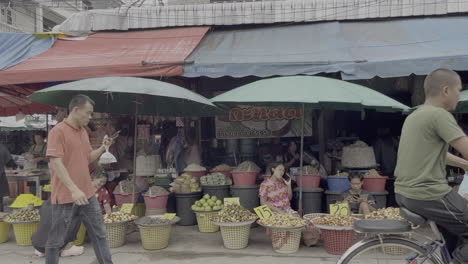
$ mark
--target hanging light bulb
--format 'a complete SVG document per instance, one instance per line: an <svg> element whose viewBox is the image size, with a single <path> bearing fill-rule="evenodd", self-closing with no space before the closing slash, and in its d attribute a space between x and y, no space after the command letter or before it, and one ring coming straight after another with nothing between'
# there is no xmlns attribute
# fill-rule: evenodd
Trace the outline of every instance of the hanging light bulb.
<svg viewBox="0 0 468 264"><path fill-rule="evenodd" d="M16 121L20 121L24 119L25 117L25 115L21 110L16 114L15 119L16 117Z"/></svg>

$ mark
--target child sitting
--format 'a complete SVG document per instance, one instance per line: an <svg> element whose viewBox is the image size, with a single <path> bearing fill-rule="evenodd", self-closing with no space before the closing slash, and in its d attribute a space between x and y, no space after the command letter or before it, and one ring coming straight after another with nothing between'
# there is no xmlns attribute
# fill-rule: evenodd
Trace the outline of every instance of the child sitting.
<svg viewBox="0 0 468 264"><path fill-rule="evenodd" d="M342 201L348 202L351 212L357 214L369 214L376 209L371 205L375 205L375 200L373 196L368 192L361 189L363 183L362 176L358 175L351 175L348 177L350 184L351 188L346 191L342 193Z"/></svg>

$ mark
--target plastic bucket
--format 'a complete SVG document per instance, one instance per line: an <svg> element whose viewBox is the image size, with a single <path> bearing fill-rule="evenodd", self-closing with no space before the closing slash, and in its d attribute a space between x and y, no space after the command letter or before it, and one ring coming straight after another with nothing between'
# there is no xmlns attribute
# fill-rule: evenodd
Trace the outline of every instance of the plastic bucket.
<svg viewBox="0 0 468 264"><path fill-rule="evenodd" d="M144 199L145 203L147 209L161 209L166 208L169 195L170 194L166 194L164 195L160 195L154 196L144 195Z"/></svg>
<svg viewBox="0 0 468 264"><path fill-rule="evenodd" d="M239 197L241 206L249 210L253 210L253 208L257 207L260 205L259 194L259 188L258 184L253 186L231 186L231 193L232 197Z"/></svg>
<svg viewBox="0 0 468 264"><path fill-rule="evenodd" d="M328 176L327 178L328 186L328 190L333 191L345 191L349 189L350 187L349 181L347 177L332 176Z"/></svg>
<svg viewBox="0 0 468 264"><path fill-rule="evenodd" d="M362 189L372 192L381 192L385 191L386 182L388 177L384 176L380 176L382 177L365 177L363 178L363 182Z"/></svg>
<svg viewBox="0 0 468 264"><path fill-rule="evenodd" d="M180 218L180 222L179 220L178 224L184 226L196 225L197 223L195 214L191 208L192 205L203 196L201 192L196 192L198 193L180 194L175 194L176 200L176 213Z"/></svg>
<svg viewBox="0 0 468 264"><path fill-rule="evenodd" d="M321 175L310 174L304 174L302 180L302 185L304 189L308 189L319 188L320 186ZM300 174L296 174L296 181L299 187L300 186L301 186L300 178Z"/></svg>
<svg viewBox="0 0 468 264"><path fill-rule="evenodd" d="M252 186L256 184L256 182L257 176L259 172L258 171L252 172L248 172L232 171L233 183L234 185L241 186Z"/></svg>
<svg viewBox="0 0 468 264"><path fill-rule="evenodd" d="M116 193L114 194L116 205L119 206L120 206L125 203L132 203L132 197L134 197L136 202L140 193L133 193L133 195L130 193Z"/></svg>
<svg viewBox="0 0 468 264"><path fill-rule="evenodd" d="M302 192L302 197L303 213L305 214L318 213L322 213L322 205L323 189L319 188L315 188L313 189L303 189ZM294 196L295 194L297 205L296 203L296 208L299 208L299 194L300 190L301 189L297 188L294 191Z"/></svg>
<svg viewBox="0 0 468 264"><path fill-rule="evenodd" d="M215 196L222 201L223 201L225 197L230 197L230 185L202 185L203 192L204 194L208 194L211 196Z"/></svg>

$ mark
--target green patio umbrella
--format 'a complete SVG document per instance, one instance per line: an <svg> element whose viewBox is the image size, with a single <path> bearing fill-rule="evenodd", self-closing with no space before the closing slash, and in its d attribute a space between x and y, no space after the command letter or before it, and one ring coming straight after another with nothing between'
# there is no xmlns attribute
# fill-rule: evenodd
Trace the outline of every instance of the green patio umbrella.
<svg viewBox="0 0 468 264"><path fill-rule="evenodd" d="M291 107L302 108L304 113L305 108L314 109L346 110L359 111L366 109L372 109L383 112L401 112L409 109L407 106L389 97L369 88L348 82L329 78L313 76L293 76L289 77L281 77L261 80L245 85L224 93L211 99L212 103L228 107L233 107L237 105L269 106L274 107ZM300 186L302 186L302 177L304 138L304 114L302 116L300 172ZM299 209L302 210L302 187L300 187L299 204Z"/></svg>
<svg viewBox="0 0 468 264"><path fill-rule="evenodd" d="M137 115L150 115L171 116L175 117L182 116L213 116L222 112L206 98L198 94L184 88L164 82L150 79L131 77L103 77L82 80L61 84L38 91L29 96L32 101L66 108L72 97L78 94L83 94L87 95L95 101L94 111L106 113L123 114L135 115L135 136L137 133ZM134 137L134 165L133 170L136 171L136 137ZM136 175L133 178L135 184Z"/></svg>

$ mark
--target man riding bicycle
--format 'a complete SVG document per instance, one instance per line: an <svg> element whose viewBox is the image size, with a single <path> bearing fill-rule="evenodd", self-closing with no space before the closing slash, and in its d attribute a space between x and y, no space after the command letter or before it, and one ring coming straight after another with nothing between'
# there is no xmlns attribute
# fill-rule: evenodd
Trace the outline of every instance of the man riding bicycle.
<svg viewBox="0 0 468 264"><path fill-rule="evenodd" d="M448 112L455 109L459 99L462 86L461 78L456 72L446 69L437 69L427 76L424 83L424 90L426 98L425 103L406 118L402 130L398 153L397 165L395 171L396 180L395 185L396 200L400 206L405 207L411 211L437 223L445 238L454 258L454 263L468 263L468 212L467 201L449 186L446 177L446 165L456 166L468 171L468 138L458 125L452 114ZM464 159L448 153L449 144L463 155ZM459 242L456 246L458 237Z"/></svg>

